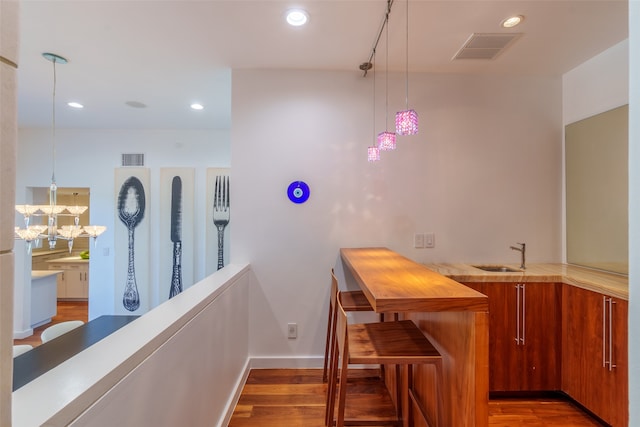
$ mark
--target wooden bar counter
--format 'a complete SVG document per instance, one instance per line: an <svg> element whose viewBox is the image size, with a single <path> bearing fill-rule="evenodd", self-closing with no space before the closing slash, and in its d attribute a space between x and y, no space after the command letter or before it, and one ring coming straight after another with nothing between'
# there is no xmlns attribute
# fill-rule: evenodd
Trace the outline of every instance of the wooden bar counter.
<svg viewBox="0 0 640 427"><path fill-rule="evenodd" d="M399 313L400 319L411 319L435 345L443 356L444 362L445 390L443 390L445 407L444 425L454 427L486 427L488 423L489 359L488 354L488 300L486 296L427 268L386 248L344 248L340 251L346 274L351 274L364 292L377 313ZM416 366L414 372L414 384L418 397L428 412L435 416L434 377L430 367ZM386 379L390 387L394 387L393 369L386 369ZM416 418L415 427L427 427ZM408 403L402 402L405 408Z"/></svg>

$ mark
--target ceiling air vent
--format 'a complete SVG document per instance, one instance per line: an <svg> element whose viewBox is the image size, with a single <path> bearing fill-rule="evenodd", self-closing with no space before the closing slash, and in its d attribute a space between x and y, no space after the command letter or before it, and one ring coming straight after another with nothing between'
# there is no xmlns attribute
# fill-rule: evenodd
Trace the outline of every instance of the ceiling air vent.
<svg viewBox="0 0 640 427"><path fill-rule="evenodd" d="M475 59L490 60L494 59L523 34L521 33L511 33L507 34L495 33L473 33L466 41L453 58L454 60L461 59Z"/></svg>
<svg viewBox="0 0 640 427"><path fill-rule="evenodd" d="M140 153L124 153L126 154L122 154L122 165L123 167L130 166L144 166L144 154Z"/></svg>

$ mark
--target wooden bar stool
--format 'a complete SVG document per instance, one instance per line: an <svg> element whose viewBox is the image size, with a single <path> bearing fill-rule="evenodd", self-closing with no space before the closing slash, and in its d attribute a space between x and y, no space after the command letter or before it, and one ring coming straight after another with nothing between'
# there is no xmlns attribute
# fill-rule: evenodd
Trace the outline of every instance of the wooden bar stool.
<svg viewBox="0 0 640 427"><path fill-rule="evenodd" d="M328 378L327 374L330 357L335 337L335 316L336 310L335 303L337 299L338 289L338 282L333 269L331 271L331 289L327 328L324 360L323 373L323 382L327 382ZM362 291L341 291L343 307L346 312L362 312L373 311L373 309Z"/></svg>
<svg viewBox="0 0 640 427"><path fill-rule="evenodd" d="M371 420L368 425L398 425L413 426L413 403L417 407L426 425L443 427L443 381L442 356L414 323L408 320L361 324L348 324L346 314L340 302L340 294L338 292L336 318L336 338L329 370L329 378L326 425L340 427L347 425L367 425L367 420L360 419L345 420L345 406L347 395L347 373L350 364L389 364L396 365L396 419L385 424L378 419ZM436 394L437 424L433 423L424 411L423 405L417 400L413 390L413 376L412 369L415 364L433 364L436 372ZM407 415L402 412L403 402L407 402ZM337 408L336 407L336 393L338 389Z"/></svg>

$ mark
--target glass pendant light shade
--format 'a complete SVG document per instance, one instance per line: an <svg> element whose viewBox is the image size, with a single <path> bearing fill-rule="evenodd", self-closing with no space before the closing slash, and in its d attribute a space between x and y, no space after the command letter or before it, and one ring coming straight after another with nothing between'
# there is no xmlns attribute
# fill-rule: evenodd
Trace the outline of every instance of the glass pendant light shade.
<svg viewBox="0 0 640 427"><path fill-rule="evenodd" d="M414 135L418 133L418 116L415 110L410 109L408 110L400 111L396 113L395 125L396 127L396 134L401 135Z"/></svg>
<svg viewBox="0 0 640 427"><path fill-rule="evenodd" d="M378 147L374 146L370 146L369 148L368 146L368 161L371 162L375 162L380 160L380 151Z"/></svg>
<svg viewBox="0 0 640 427"><path fill-rule="evenodd" d="M382 151L388 151L395 150L396 146L396 134L392 132L385 131L378 134L377 140L379 149Z"/></svg>
<svg viewBox="0 0 640 427"><path fill-rule="evenodd" d="M90 226L82 228L79 224L80 220L79 215L83 214L88 208L87 206L80 206L76 203L72 206L61 205L57 204L57 186L55 178L55 169L56 139L55 135L56 123L56 101L56 64L65 64L69 61L63 57L52 53L43 53L42 56L53 64L52 127L52 168L51 183L49 187L49 205L16 205L15 210L24 216L25 229L15 228L15 238L25 240L27 244L27 252L31 251L32 242L36 242L36 247L40 247L42 240L47 239L49 243L49 248L54 250L58 239L67 240L70 253L73 246L74 239L81 237L90 237L94 240L107 229L103 226ZM74 225L65 225L58 229L58 217L73 217ZM46 217L47 225L30 225L31 217ZM74 193L74 198L78 193Z"/></svg>
<svg viewBox="0 0 640 427"><path fill-rule="evenodd" d="M80 206L74 205L76 206L66 206L67 211L71 214L76 216L79 215L83 214L88 208L87 206Z"/></svg>

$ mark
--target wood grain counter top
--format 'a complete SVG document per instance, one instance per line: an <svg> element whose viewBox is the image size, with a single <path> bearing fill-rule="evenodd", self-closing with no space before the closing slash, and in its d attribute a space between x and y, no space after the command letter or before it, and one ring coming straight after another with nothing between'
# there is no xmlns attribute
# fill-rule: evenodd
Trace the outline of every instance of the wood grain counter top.
<svg viewBox="0 0 640 427"><path fill-rule="evenodd" d="M531 264L524 270L520 270L518 264L500 264L519 271L515 272L489 272L478 269L471 264L457 263L448 264L444 263L437 263L433 264L424 264L427 268L456 281L461 282L536 282L563 283L584 289L607 294L614 297L628 300L629 296L628 283L628 276L572 265L557 263L547 263Z"/></svg>
<svg viewBox="0 0 640 427"><path fill-rule="evenodd" d="M342 259L365 294L375 311L379 313L390 312L426 312L449 311L488 311L488 300L486 296L469 288L426 267L385 248L344 248L340 250Z"/></svg>

